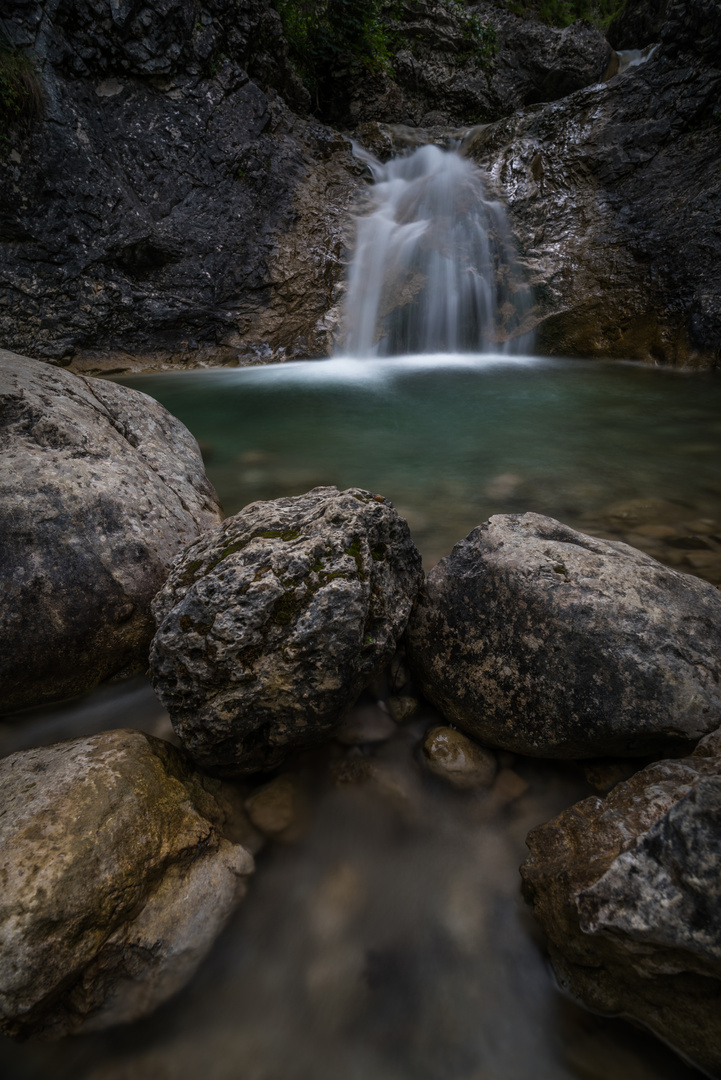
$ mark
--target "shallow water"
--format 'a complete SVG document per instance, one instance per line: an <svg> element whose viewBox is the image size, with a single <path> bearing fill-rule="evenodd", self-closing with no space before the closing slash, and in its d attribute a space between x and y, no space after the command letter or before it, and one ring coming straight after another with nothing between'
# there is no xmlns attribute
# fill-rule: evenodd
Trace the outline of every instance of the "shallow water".
<svg viewBox="0 0 721 1080"><path fill-rule="evenodd" d="M516 786L508 799L452 792L422 770L417 747L425 727L439 718L429 709L386 743L361 749L330 746L301 765L313 810L306 833L295 845L273 845L260 854L249 894L192 984L154 1016L128 1028L49 1045L0 1043L0 1076L9 1080L128 1080L571 1080L689 1080L698 1075L656 1040L619 1020L595 1018L561 996L554 987L538 932L520 897L518 872L527 831L592 791L578 766L503 757ZM631 537L684 569L712 576L721 526L721 378L716 374L687 375L632 366L527 360L427 357L389 361L337 361L139 377L123 381L154 395L183 420L203 443L210 473L230 514L251 500L300 493L320 483L366 487L389 496L406 516L429 565L490 513L535 510L608 535ZM112 727L134 726L168 737L168 720L145 680L135 680L54 710L35 710L0 729L0 753ZM335 765L374 758L376 780L361 787L333 782Z"/></svg>
<svg viewBox="0 0 721 1080"><path fill-rule="evenodd" d="M301 493L321 484L364 487L388 496L407 519L428 567L492 513L537 511L598 535L624 539L668 563L721 584L721 488L721 373L677 373L630 364L463 356L423 357L380 360L335 360L129 378L121 380L156 397L187 424L201 442L209 474L229 515L251 501Z"/></svg>
<svg viewBox="0 0 721 1080"><path fill-rule="evenodd" d="M620 1021L594 1017L561 996L554 987L540 936L520 896L518 868L524 857L527 831L591 792L579 767L504 756L505 776L513 782L488 794L454 793L420 767L417 747L425 727L439 718L429 709L382 746L348 749L333 744L301 763L300 770L312 807L307 831L295 844L270 846L257 857L257 871L245 900L190 986L151 1017L130 1027L52 1044L15 1044L0 1038L0 1076L10 1080L136 1080L448 1080L691 1080L698 1075L651 1037ZM106 726L138 726L162 735L167 720L147 684L135 679L131 684L99 691L82 703L26 716L28 743L79 734ZM375 780L363 786L333 783L334 767L369 758L378 770ZM0 732L0 754L19 746Z"/></svg>

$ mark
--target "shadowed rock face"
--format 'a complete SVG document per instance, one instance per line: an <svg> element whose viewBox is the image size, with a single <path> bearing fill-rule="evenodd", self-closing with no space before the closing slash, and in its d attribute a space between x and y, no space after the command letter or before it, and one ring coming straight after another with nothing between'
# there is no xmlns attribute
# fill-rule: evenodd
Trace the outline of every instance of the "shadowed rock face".
<svg viewBox="0 0 721 1080"><path fill-rule="evenodd" d="M0 573L5 591L0 611L0 710L6 712L84 692L105 679L145 671L153 627L149 604L165 579L171 561L182 547L221 519L217 497L206 476L197 443L184 426L150 397L125 387L60 371L40 362L0 350Z"/></svg>
<svg viewBox="0 0 721 1080"><path fill-rule="evenodd" d="M326 741L363 688L394 653L422 579L421 560L404 522L386 499L356 488L343 492L331 487L315 489L303 496L253 503L186 550L153 604L158 630L151 649L151 672L156 693L170 713L175 730L190 753L210 769L229 775L255 772L273 767L291 752Z"/></svg>
<svg viewBox="0 0 721 1080"><path fill-rule="evenodd" d="M70 1033L95 1031L148 1014L189 980L245 891L245 877L253 871L253 856L227 836L234 814L235 793L220 782L194 772L184 754L164 742L141 733L121 730L14 754L0 763L3 803L0 815L0 943L0 1030L13 1037L57 1038Z"/></svg>
<svg viewBox="0 0 721 1080"><path fill-rule="evenodd" d="M468 125L491 121L534 102L555 100L601 79L611 56L611 48L603 35L589 24L580 21L562 30L514 15L493 2L473 5L481 23L493 28L495 35L495 52L482 65L474 58L468 31L456 10L436 0L420 0L412 5L402 6L395 33L399 47L392 59L393 78L365 75L339 85L337 99L328 106L336 111L334 118L352 126L369 121L397 123Z"/></svg>
<svg viewBox="0 0 721 1080"><path fill-rule="evenodd" d="M696 0L670 6L660 34L661 45L648 62L555 103L519 113L480 132L467 146L474 159L487 168L499 192L507 199L511 218L536 287L539 351L553 355L606 356L676 364L716 365L721 358L721 241L715 224L721 196L721 149L718 96L721 88L721 17L717 4Z"/></svg>
<svg viewBox="0 0 721 1080"><path fill-rule="evenodd" d="M74 361L84 373L127 367L129 353L143 358L146 366L162 362L235 361L282 348L308 355L328 351L328 330L322 322L340 281L348 204L361 171L350 155L350 143L329 128L294 115L286 103L303 110L308 96L289 67L278 15L265 0L215 0L201 6L174 0L162 3L54 2L19 4L12 0L0 24L11 39L39 56L46 98L45 118L10 135L11 145L0 166L0 335L8 347L56 362Z"/></svg>
<svg viewBox="0 0 721 1080"><path fill-rule="evenodd" d="M654 763L614 789L605 799L588 798L528 835L529 857L521 869L526 896L549 939L551 958L561 986L593 1011L627 1017L643 1023L713 1077L721 1074L721 1038L717 1021L721 990L721 842L721 747L717 733L704 738L690 758Z"/></svg>
<svg viewBox="0 0 721 1080"><path fill-rule="evenodd" d="M529 514L496 516L469 534L430 572L409 626L410 660L425 693L453 723L485 743L534 756L576 758L610 754L643 755L673 744L689 746L721 723L721 594L712 585L668 568L627 545L599 540L575 531L550 518Z"/></svg>

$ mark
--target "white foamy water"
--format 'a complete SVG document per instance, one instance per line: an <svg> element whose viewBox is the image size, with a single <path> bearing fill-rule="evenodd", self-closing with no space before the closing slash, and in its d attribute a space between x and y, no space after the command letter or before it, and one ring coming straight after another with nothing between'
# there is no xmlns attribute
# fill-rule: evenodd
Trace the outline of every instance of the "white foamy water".
<svg viewBox="0 0 721 1080"><path fill-rule="evenodd" d="M523 330L523 319L531 303L530 289L525 283L502 203L487 198L480 169L456 151L428 145L383 164L365 151L357 151L370 168L375 182L370 192L370 212L358 219L356 247L350 271L345 316L345 354L351 357L394 356L412 353L513 353L529 351L532 343Z"/></svg>

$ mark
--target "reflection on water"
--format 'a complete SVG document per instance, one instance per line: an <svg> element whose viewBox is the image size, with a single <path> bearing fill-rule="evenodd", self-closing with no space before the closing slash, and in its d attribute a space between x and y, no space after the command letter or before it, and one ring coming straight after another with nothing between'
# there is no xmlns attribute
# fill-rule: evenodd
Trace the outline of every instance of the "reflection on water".
<svg viewBox="0 0 721 1080"><path fill-rule="evenodd" d="M301 841L261 852L248 896L191 986L154 1016L129 1028L49 1045L0 1041L0 1076L8 1080L173 1080L669 1080L698 1077L656 1040L621 1022L594 1017L562 998L554 989L537 931L520 898L518 872L527 831L591 791L578 767L503 756L504 776L516 779L484 796L455 793L421 770L417 748L426 727L439 719L430 709L382 745L359 747L330 746L304 763L303 774L315 807ZM320 483L366 487L389 496L404 513L429 564L492 512L536 510L606 534L626 537L687 569L713 577L721 544L721 378L712 374L687 376L629 366L476 359L320 363L124 379L157 397L188 425L203 444L210 474L230 514L253 499L300 493ZM168 737L168 721L145 680L134 680L56 710L34 710L0 728L0 753L112 727L132 725ZM371 779L361 786L346 781L369 771Z"/></svg>
<svg viewBox="0 0 721 1080"><path fill-rule="evenodd" d="M202 444L210 476L229 515L253 500L301 493L320 484L365 487L388 496L407 519L428 568L490 514L533 510L602 536L625 540L667 563L721 584L721 376L717 373L688 374L615 363L545 361L531 358L427 356L375 361L338 360L142 377L121 380L157 397L188 425Z"/></svg>
<svg viewBox="0 0 721 1080"><path fill-rule="evenodd" d="M314 804L306 834L296 844L271 847L260 854L247 898L192 984L151 1018L130 1027L53 1044L13 1044L0 1038L0 1075L9 1080L104 1080L375 1080L689 1080L696 1075L656 1041L621 1022L593 1017L559 995L553 985L537 930L520 897L518 871L528 830L590 792L579 767L503 756L502 782L486 795L454 793L424 771L418 761L418 744L426 727L438 719L430 709L421 718L401 726L392 740L372 748L330 746L303 762L301 774ZM84 704L55 712L55 735L79 734L84 720L95 731L99 715L115 726L121 712L103 690L95 695L96 710ZM126 721L162 724L163 715L148 686L136 681L118 700L135 704ZM364 785L345 784L358 762L371 760L375 771Z"/></svg>

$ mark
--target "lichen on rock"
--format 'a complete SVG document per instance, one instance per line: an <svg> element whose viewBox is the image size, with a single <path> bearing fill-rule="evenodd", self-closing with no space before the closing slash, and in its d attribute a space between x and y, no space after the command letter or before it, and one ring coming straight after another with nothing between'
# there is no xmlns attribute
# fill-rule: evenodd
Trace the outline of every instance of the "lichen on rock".
<svg viewBox="0 0 721 1080"><path fill-rule="evenodd" d="M150 653L153 683L185 747L207 767L224 774L243 774L273 767L292 751L324 741L370 680L392 658L422 579L421 561L405 523L385 498L357 488L342 492L327 486L300 496L252 504L189 547L179 559L153 605L158 628Z"/></svg>

